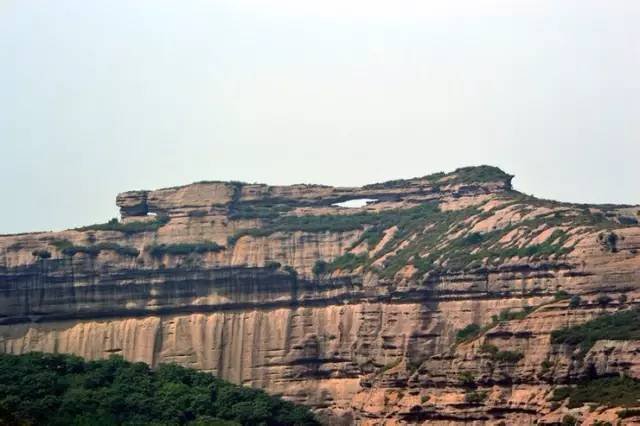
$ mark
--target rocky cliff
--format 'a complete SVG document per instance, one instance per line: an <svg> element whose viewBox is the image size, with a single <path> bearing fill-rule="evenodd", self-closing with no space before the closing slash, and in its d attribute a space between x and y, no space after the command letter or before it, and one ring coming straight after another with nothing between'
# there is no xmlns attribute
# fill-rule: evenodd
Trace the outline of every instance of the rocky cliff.
<svg viewBox="0 0 640 426"><path fill-rule="evenodd" d="M552 394L560 386L577 383L588 376L622 374L640 378L639 339L598 340L585 354L566 344L552 343L552 331L611 313L632 309L640 293L640 230L637 206L581 205L535 199L512 189L511 176L493 167L483 166L353 188L338 188L315 185L272 186L234 182L204 182L152 191L130 191L117 196L122 219L65 231L0 236L0 351L19 354L32 350L73 353L99 359L115 354L154 365L170 361L208 371L235 382L258 387L311 406L333 422L357 423L504 424L555 423L570 415L585 422L618 421L616 408L571 408Z"/></svg>

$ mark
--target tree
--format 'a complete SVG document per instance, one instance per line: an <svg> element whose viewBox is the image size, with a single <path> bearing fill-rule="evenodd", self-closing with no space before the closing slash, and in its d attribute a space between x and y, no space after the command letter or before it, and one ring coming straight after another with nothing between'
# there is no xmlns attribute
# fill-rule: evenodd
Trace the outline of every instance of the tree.
<svg viewBox="0 0 640 426"><path fill-rule="evenodd" d="M328 263L322 260L318 260L314 265L313 269L312 270L313 274L318 277L328 272Z"/></svg>
<svg viewBox="0 0 640 426"><path fill-rule="evenodd" d="M569 304L569 308L571 309L575 309L579 307L581 303L581 297L577 295L575 295L571 297Z"/></svg>

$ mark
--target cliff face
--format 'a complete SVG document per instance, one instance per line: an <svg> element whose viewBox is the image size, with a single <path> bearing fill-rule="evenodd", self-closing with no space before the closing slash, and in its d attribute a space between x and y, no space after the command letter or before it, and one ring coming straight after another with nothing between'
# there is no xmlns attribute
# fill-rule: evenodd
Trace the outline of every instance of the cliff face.
<svg viewBox="0 0 640 426"><path fill-rule="evenodd" d="M60 232L0 236L0 351L15 353L41 351L75 353L91 359L117 354L153 365L170 361L208 371L237 383L260 387L313 407L321 413L346 422L453 423L463 422L524 424L539 421L558 422L569 408L549 401L552 390L564 383L575 383L595 368L598 375L622 373L640 378L639 341L598 341L578 363L571 348L551 343L551 331L633 305L640 290L640 230L637 207L576 205L536 199L511 190L511 177L495 168L485 166L349 189L304 184L284 187L228 182L206 182L154 191L129 191L116 197L122 220ZM572 413L584 420L607 419L616 412L599 410ZM343 201L374 200L357 208L340 207ZM473 323L480 329L461 339L460 331ZM577 303L557 295L581 295ZM496 356L495 350L517 356ZM602 303L603 293L612 300Z"/></svg>

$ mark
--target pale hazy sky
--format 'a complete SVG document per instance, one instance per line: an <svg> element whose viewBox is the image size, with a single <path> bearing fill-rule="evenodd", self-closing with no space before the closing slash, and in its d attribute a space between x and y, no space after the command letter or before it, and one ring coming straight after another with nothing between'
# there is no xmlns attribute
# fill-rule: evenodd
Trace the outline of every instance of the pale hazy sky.
<svg viewBox="0 0 640 426"><path fill-rule="evenodd" d="M238 180L281 184L306 183L353 185L424 174L474 164L494 164L515 175L516 188L543 197L570 201L640 203L640 0L607 0L463 1L287 0L183 1L137 0L0 0L0 233L56 229L104 221L116 215L115 194L126 190L170 186L201 180Z"/></svg>

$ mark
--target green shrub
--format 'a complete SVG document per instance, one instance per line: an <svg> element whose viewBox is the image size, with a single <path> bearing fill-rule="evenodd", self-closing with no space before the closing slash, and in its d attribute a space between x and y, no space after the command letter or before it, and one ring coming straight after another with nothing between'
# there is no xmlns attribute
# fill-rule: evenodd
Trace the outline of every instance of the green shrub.
<svg viewBox="0 0 640 426"><path fill-rule="evenodd" d="M619 418L624 419L626 418L640 416L640 408L629 408L621 410L617 413L617 414Z"/></svg>
<svg viewBox="0 0 640 426"><path fill-rule="evenodd" d="M475 337L479 335L481 331L481 327L477 324L472 323L457 332L456 339L458 342L466 340Z"/></svg>
<svg viewBox="0 0 640 426"><path fill-rule="evenodd" d="M597 301L598 305L605 307L609 305L612 301L611 297L605 294L601 294L603 295L599 295L596 301Z"/></svg>
<svg viewBox="0 0 640 426"><path fill-rule="evenodd" d="M599 405L616 406L624 407L637 405L640 398L640 381L625 376L619 377L607 377L588 380L580 383L574 387L564 387L556 389L553 395L553 400L560 401L569 398L568 408L574 408L581 407L587 403L595 403Z"/></svg>
<svg viewBox="0 0 640 426"><path fill-rule="evenodd" d="M465 394L465 402L469 404L479 404L483 403L486 399L488 394L486 391L470 391Z"/></svg>
<svg viewBox="0 0 640 426"><path fill-rule="evenodd" d="M488 354L492 357L493 357L498 353L499 349L498 347L492 344L485 342L480 346L479 350L481 354L482 353Z"/></svg>
<svg viewBox="0 0 640 426"><path fill-rule="evenodd" d="M566 328L555 330L551 333L551 342L555 344L565 344L573 346L580 346L583 356L594 345L597 340L640 340L640 310L637 308L613 313L588 321L583 324Z"/></svg>
<svg viewBox="0 0 640 426"><path fill-rule="evenodd" d="M572 296L569 303L569 307L570 309L574 309L578 308L581 304L581 297L577 295L573 295L575 296Z"/></svg>
<svg viewBox="0 0 640 426"><path fill-rule="evenodd" d="M170 217L166 215L158 215L154 220L148 221L140 221L124 223L119 222L117 218L113 218L109 222L102 224L98 224L77 228L78 231L87 231L91 230L98 231L116 231L128 234L156 231L170 221Z"/></svg>
<svg viewBox="0 0 640 426"><path fill-rule="evenodd" d="M567 292L563 290L558 290L554 295L554 300L557 301L563 300L571 297L571 295Z"/></svg>
<svg viewBox="0 0 640 426"><path fill-rule="evenodd" d="M494 324L516 320L521 320L527 317L535 308L530 306L525 306L522 310L518 311L513 311L509 309L502 310L498 315L493 315L492 320Z"/></svg>
<svg viewBox="0 0 640 426"><path fill-rule="evenodd" d="M32 252L32 255L41 259L47 259L51 258L51 254L48 250L42 249L37 249Z"/></svg>
<svg viewBox="0 0 640 426"><path fill-rule="evenodd" d="M493 359L499 362L514 363L519 362L524 356L522 352L506 351L499 351L494 355Z"/></svg>
<svg viewBox="0 0 640 426"><path fill-rule="evenodd" d="M278 270L282 266L280 262L274 261L269 261L265 263L265 268L273 270Z"/></svg>
<svg viewBox="0 0 640 426"><path fill-rule="evenodd" d="M160 258L166 255L182 256L194 253L198 254L202 254L210 252L214 253L219 252L225 249L225 247L221 246L214 242L204 241L206 242L194 243L162 244L152 245L145 248L146 251L153 257Z"/></svg>
<svg viewBox="0 0 640 426"><path fill-rule="evenodd" d="M370 250L374 249L380 242L384 236L384 227L380 225L376 226L373 226L369 228L364 232L359 241L360 242L364 241L367 245Z"/></svg>
<svg viewBox="0 0 640 426"><path fill-rule="evenodd" d="M316 261L312 269L312 273L316 276L320 276L326 274L328 271L328 264L327 262L322 260L317 260L319 261Z"/></svg>
<svg viewBox="0 0 640 426"><path fill-rule="evenodd" d="M474 246L479 244L483 242L484 239L482 234L481 234L477 232L473 232L467 236L462 239L461 244L465 246Z"/></svg>
<svg viewBox="0 0 640 426"><path fill-rule="evenodd" d="M562 418L561 426L574 426L578 424L578 420L573 416L568 414Z"/></svg>
<svg viewBox="0 0 640 426"><path fill-rule="evenodd" d="M297 278L298 274L298 272L292 266L288 265L287 265L283 267L283 271L287 272L288 273L295 278Z"/></svg>
<svg viewBox="0 0 640 426"><path fill-rule="evenodd" d="M562 386L564 387L559 387L555 389L552 395L551 400L554 401L562 401L566 399L571 395L572 389L573 388L566 386Z"/></svg>
<svg viewBox="0 0 640 426"><path fill-rule="evenodd" d="M334 259L327 267L328 271L343 270L354 270L361 266L365 264L368 258L367 254L357 255L350 253L346 253Z"/></svg>
<svg viewBox="0 0 640 426"><path fill-rule="evenodd" d="M515 363L521 360L525 356L520 352L506 351L502 351L496 346L492 344L485 342L480 348L480 353L488 354L491 359L500 362Z"/></svg>
<svg viewBox="0 0 640 426"><path fill-rule="evenodd" d="M208 214L207 210L191 210L188 212L188 216L191 217L203 217L207 215Z"/></svg>
<svg viewBox="0 0 640 426"><path fill-rule="evenodd" d="M472 374L471 372L466 371L461 373L460 373L458 377L460 386L467 387L475 387L475 378Z"/></svg>
<svg viewBox="0 0 640 426"><path fill-rule="evenodd" d="M382 367L381 371L384 372L385 372L393 368L394 368L400 364L402 360L401 358L398 358L388 363Z"/></svg>
<svg viewBox="0 0 640 426"><path fill-rule="evenodd" d="M497 167L485 165L474 166L459 168L452 173L456 176L446 183L465 183L469 184L474 183L499 182L504 182L508 184L511 180L513 176L506 173Z"/></svg>
<svg viewBox="0 0 640 426"><path fill-rule="evenodd" d="M296 203L290 200L280 199L268 199L264 200L257 200L249 202L236 202L230 207L229 218L234 220L247 219L261 219L266 220L275 219L294 209Z"/></svg>
<svg viewBox="0 0 640 426"><path fill-rule="evenodd" d="M0 354L0 424L70 425L183 425L187 424L206 425L319 425L308 409L269 395L262 391L221 381L210 374L172 365L162 365L154 369L143 363L129 363L116 356L106 360L85 362L77 356L30 353L19 356Z"/></svg>
<svg viewBox="0 0 640 426"><path fill-rule="evenodd" d="M75 254L80 253L86 254L92 256L98 256L103 251L113 251L122 256L133 257L137 257L139 254L139 250L134 247L128 246L123 246L116 243L104 242L88 246L76 245L67 240L56 240L51 243L62 252L66 256L73 257Z"/></svg>
<svg viewBox="0 0 640 426"><path fill-rule="evenodd" d="M615 232L612 231L607 233L601 233L597 236L600 242L605 248L607 250L613 253L618 252L617 245L619 238Z"/></svg>

